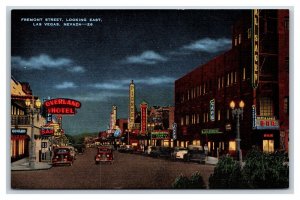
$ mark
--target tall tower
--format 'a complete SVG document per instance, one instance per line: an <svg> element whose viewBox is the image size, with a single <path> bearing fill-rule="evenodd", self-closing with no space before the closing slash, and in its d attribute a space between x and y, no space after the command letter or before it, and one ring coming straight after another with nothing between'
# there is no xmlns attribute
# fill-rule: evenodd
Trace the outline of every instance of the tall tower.
<svg viewBox="0 0 300 200"><path fill-rule="evenodd" d="M128 125L128 129L131 131L134 125L135 121L135 86L133 82L133 80L131 80L131 82L129 86L129 112Z"/></svg>
<svg viewBox="0 0 300 200"><path fill-rule="evenodd" d="M110 129L116 129L117 114L117 106L113 105L112 108L111 116L111 120Z"/></svg>

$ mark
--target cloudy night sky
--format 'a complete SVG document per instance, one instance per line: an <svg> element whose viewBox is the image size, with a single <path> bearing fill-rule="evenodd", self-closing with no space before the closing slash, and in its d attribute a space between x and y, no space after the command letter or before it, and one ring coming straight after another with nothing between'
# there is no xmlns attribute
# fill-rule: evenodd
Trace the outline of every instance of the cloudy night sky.
<svg viewBox="0 0 300 200"><path fill-rule="evenodd" d="M174 105L174 84L175 80L227 50L231 48L231 30L233 22L244 12L249 11L235 10L12 10L11 21L11 75L20 82L29 82L34 95L42 99L47 97L56 98L72 98L83 103L76 116L63 116L63 127L68 134L75 134L85 132L97 132L107 129L109 122L112 105L118 106L118 118L128 118L128 92L130 81L134 80L136 91L136 103L137 107L142 100L146 100L150 106L156 105L163 106ZM92 26L65 25L72 20L81 20L85 18L87 22L76 22L80 23L88 23ZM61 21L55 22L57 26L46 26L46 18L60 18ZM99 20L93 22L89 19Z"/></svg>

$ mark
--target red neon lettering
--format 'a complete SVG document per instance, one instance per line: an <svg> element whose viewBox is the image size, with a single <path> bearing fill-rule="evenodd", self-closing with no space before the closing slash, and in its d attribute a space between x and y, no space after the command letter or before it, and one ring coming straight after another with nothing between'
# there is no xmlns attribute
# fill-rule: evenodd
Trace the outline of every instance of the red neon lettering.
<svg viewBox="0 0 300 200"><path fill-rule="evenodd" d="M265 122L264 121L260 121L260 125L263 126L265 125Z"/></svg>

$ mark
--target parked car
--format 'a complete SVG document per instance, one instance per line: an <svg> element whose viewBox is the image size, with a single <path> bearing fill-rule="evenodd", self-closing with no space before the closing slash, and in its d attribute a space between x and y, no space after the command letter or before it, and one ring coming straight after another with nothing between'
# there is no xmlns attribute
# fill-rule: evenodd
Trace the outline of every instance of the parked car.
<svg viewBox="0 0 300 200"><path fill-rule="evenodd" d="M108 146L99 146L97 149L97 153L95 157L95 163L98 164L101 162L106 162L104 163L109 162L111 165L114 159L113 152L113 150Z"/></svg>
<svg viewBox="0 0 300 200"><path fill-rule="evenodd" d="M68 147L59 147L53 150L54 154L52 158L52 166L61 165L66 165L66 164L71 166L72 165L74 161L74 157L71 152L71 149Z"/></svg>
<svg viewBox="0 0 300 200"><path fill-rule="evenodd" d="M76 144L78 145L74 145L75 149L75 152L78 154L83 154L85 150L85 148L83 144Z"/></svg>
<svg viewBox="0 0 300 200"><path fill-rule="evenodd" d="M185 154L187 154L188 150L187 148L181 147L175 147L173 151L171 153L171 159L175 161L176 160L178 159L183 160Z"/></svg>
<svg viewBox="0 0 300 200"><path fill-rule="evenodd" d="M134 150L132 146L130 145L121 145L118 150L120 153L133 153Z"/></svg>
<svg viewBox="0 0 300 200"><path fill-rule="evenodd" d="M152 147L150 154L150 156L155 157L159 157L170 158L172 150L172 148L168 147L163 147L157 146L153 148Z"/></svg>
<svg viewBox="0 0 300 200"><path fill-rule="evenodd" d="M205 163L206 157L205 151L204 150L202 146L197 146L191 145L189 146L188 147L188 152L185 154L184 155L183 159L185 160L183 161L189 162L191 161L201 163Z"/></svg>

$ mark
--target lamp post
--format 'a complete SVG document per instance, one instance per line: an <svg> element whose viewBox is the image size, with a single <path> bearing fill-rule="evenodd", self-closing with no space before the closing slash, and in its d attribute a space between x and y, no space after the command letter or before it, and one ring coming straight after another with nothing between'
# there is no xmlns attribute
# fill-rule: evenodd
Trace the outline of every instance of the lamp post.
<svg viewBox="0 0 300 200"><path fill-rule="evenodd" d="M41 105L41 101L40 99L34 100L34 97L31 98L33 99L27 99L25 100L25 104L27 108L27 112L29 115L31 119L31 126L30 143L29 160L29 167L31 168L35 168L36 155L35 154L35 147L34 130L34 114L37 114L37 120L39 120L39 114Z"/></svg>
<svg viewBox="0 0 300 200"><path fill-rule="evenodd" d="M233 101L230 102L230 107L232 110L232 114L233 118L236 118L236 145L238 157L237 157L239 161L241 167L242 161L242 154L240 146L241 139L240 138L240 115L242 120L243 116L243 109L245 105L243 101L241 100L238 107L235 107L235 102Z"/></svg>

